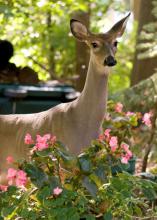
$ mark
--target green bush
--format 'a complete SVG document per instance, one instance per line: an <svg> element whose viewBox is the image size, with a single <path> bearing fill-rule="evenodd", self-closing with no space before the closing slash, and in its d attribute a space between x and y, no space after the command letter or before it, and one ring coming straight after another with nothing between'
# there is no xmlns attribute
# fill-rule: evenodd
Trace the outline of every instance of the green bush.
<svg viewBox="0 0 157 220"><path fill-rule="evenodd" d="M114 166L121 166L126 169L129 165L129 161L132 157L132 153L133 141L129 142L132 137L132 131L141 125L142 121L150 127L150 113L143 118L139 113L123 112L123 106L119 103L115 105L112 101L108 106L109 114L104 122L104 131L97 140L92 141L91 145L83 151L80 155L76 156L71 155L67 149L53 136L49 134L43 136L37 135L36 140L32 140L31 134L26 134L25 143L30 144L30 159L27 161L19 161L17 169L11 167L8 171L8 180L9 186L0 186L0 211L1 215L0 219L11 219L38 220L42 219L57 220L89 220L100 219L107 220L118 219L129 220L145 217L157 217L157 209L156 205L157 193L157 183L132 175L125 171L113 174L112 170ZM8 156L7 161L13 164L13 159Z"/></svg>

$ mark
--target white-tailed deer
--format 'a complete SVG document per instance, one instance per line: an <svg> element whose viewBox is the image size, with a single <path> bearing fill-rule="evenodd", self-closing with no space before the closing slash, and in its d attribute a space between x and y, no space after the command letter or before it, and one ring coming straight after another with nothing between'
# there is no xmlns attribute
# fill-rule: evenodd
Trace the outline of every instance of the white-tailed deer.
<svg viewBox="0 0 157 220"><path fill-rule="evenodd" d="M0 182L3 183L6 175L7 166L5 161L7 156L10 155L16 159L27 158L28 150L28 146L24 144L24 138L27 132L34 136L37 134L44 134L49 133L53 134L62 142L67 146L72 153L76 154L80 153L81 149L88 146L92 140L98 138L101 131L102 122L104 118L106 109L108 76L110 71L110 67L115 65L116 61L114 57L117 49L117 43L116 38L121 37L125 29L129 14L113 26L107 33L99 34L93 34L79 21L72 19L70 25L72 34L79 40L85 42L90 48L90 59L85 86L80 96L72 102L68 103L64 103L57 106L46 111L34 114L18 115L0 115L0 173L1 177Z"/></svg>

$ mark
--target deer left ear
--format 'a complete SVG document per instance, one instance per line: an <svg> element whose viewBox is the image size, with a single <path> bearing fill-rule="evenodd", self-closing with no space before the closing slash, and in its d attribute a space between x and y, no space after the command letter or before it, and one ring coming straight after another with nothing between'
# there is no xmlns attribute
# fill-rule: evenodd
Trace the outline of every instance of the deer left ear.
<svg viewBox="0 0 157 220"><path fill-rule="evenodd" d="M129 13L129 14L118 22L112 27L108 33L110 35L114 37L112 38L117 38L122 36L125 30L127 22L131 13Z"/></svg>
<svg viewBox="0 0 157 220"><path fill-rule="evenodd" d="M70 24L71 31L74 37L78 39L79 41L83 41L87 40L88 35L88 31L85 25L80 22L80 21L73 19L71 19Z"/></svg>

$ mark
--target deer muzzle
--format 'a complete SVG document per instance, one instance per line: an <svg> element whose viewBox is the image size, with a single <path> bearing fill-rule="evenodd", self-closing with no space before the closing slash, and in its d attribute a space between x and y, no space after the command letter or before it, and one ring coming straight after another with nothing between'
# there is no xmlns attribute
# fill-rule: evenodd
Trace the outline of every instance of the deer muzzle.
<svg viewBox="0 0 157 220"><path fill-rule="evenodd" d="M107 57L104 62L104 65L111 66L113 66L117 64L117 62L114 58L114 57L110 55L110 56Z"/></svg>

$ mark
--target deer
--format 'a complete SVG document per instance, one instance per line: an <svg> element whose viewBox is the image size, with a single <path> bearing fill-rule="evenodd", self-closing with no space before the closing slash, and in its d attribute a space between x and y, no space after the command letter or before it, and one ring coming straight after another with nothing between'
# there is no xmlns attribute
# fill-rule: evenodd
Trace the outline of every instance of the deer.
<svg viewBox="0 0 157 220"><path fill-rule="evenodd" d="M49 133L55 135L57 139L63 143L73 155L78 155L85 148L89 146L92 140L98 138L102 130L102 123L105 117L108 93L108 80L112 67L116 65L117 62L115 56L117 49L117 39L123 35L130 13L115 24L108 32L96 34L89 31L83 23L75 19L71 19L70 24L71 32L76 39L87 44L90 49L90 57L86 80L83 90L78 98L71 102L67 103L62 103L48 110L42 112L31 114L22 114L0 115L0 183L6 183L6 177L8 166L6 162L6 158L9 154L16 160L23 158L27 160L28 158L29 147L24 142L24 138L27 133L31 134L31 136L35 138L36 134L40 134L40 135Z"/></svg>

